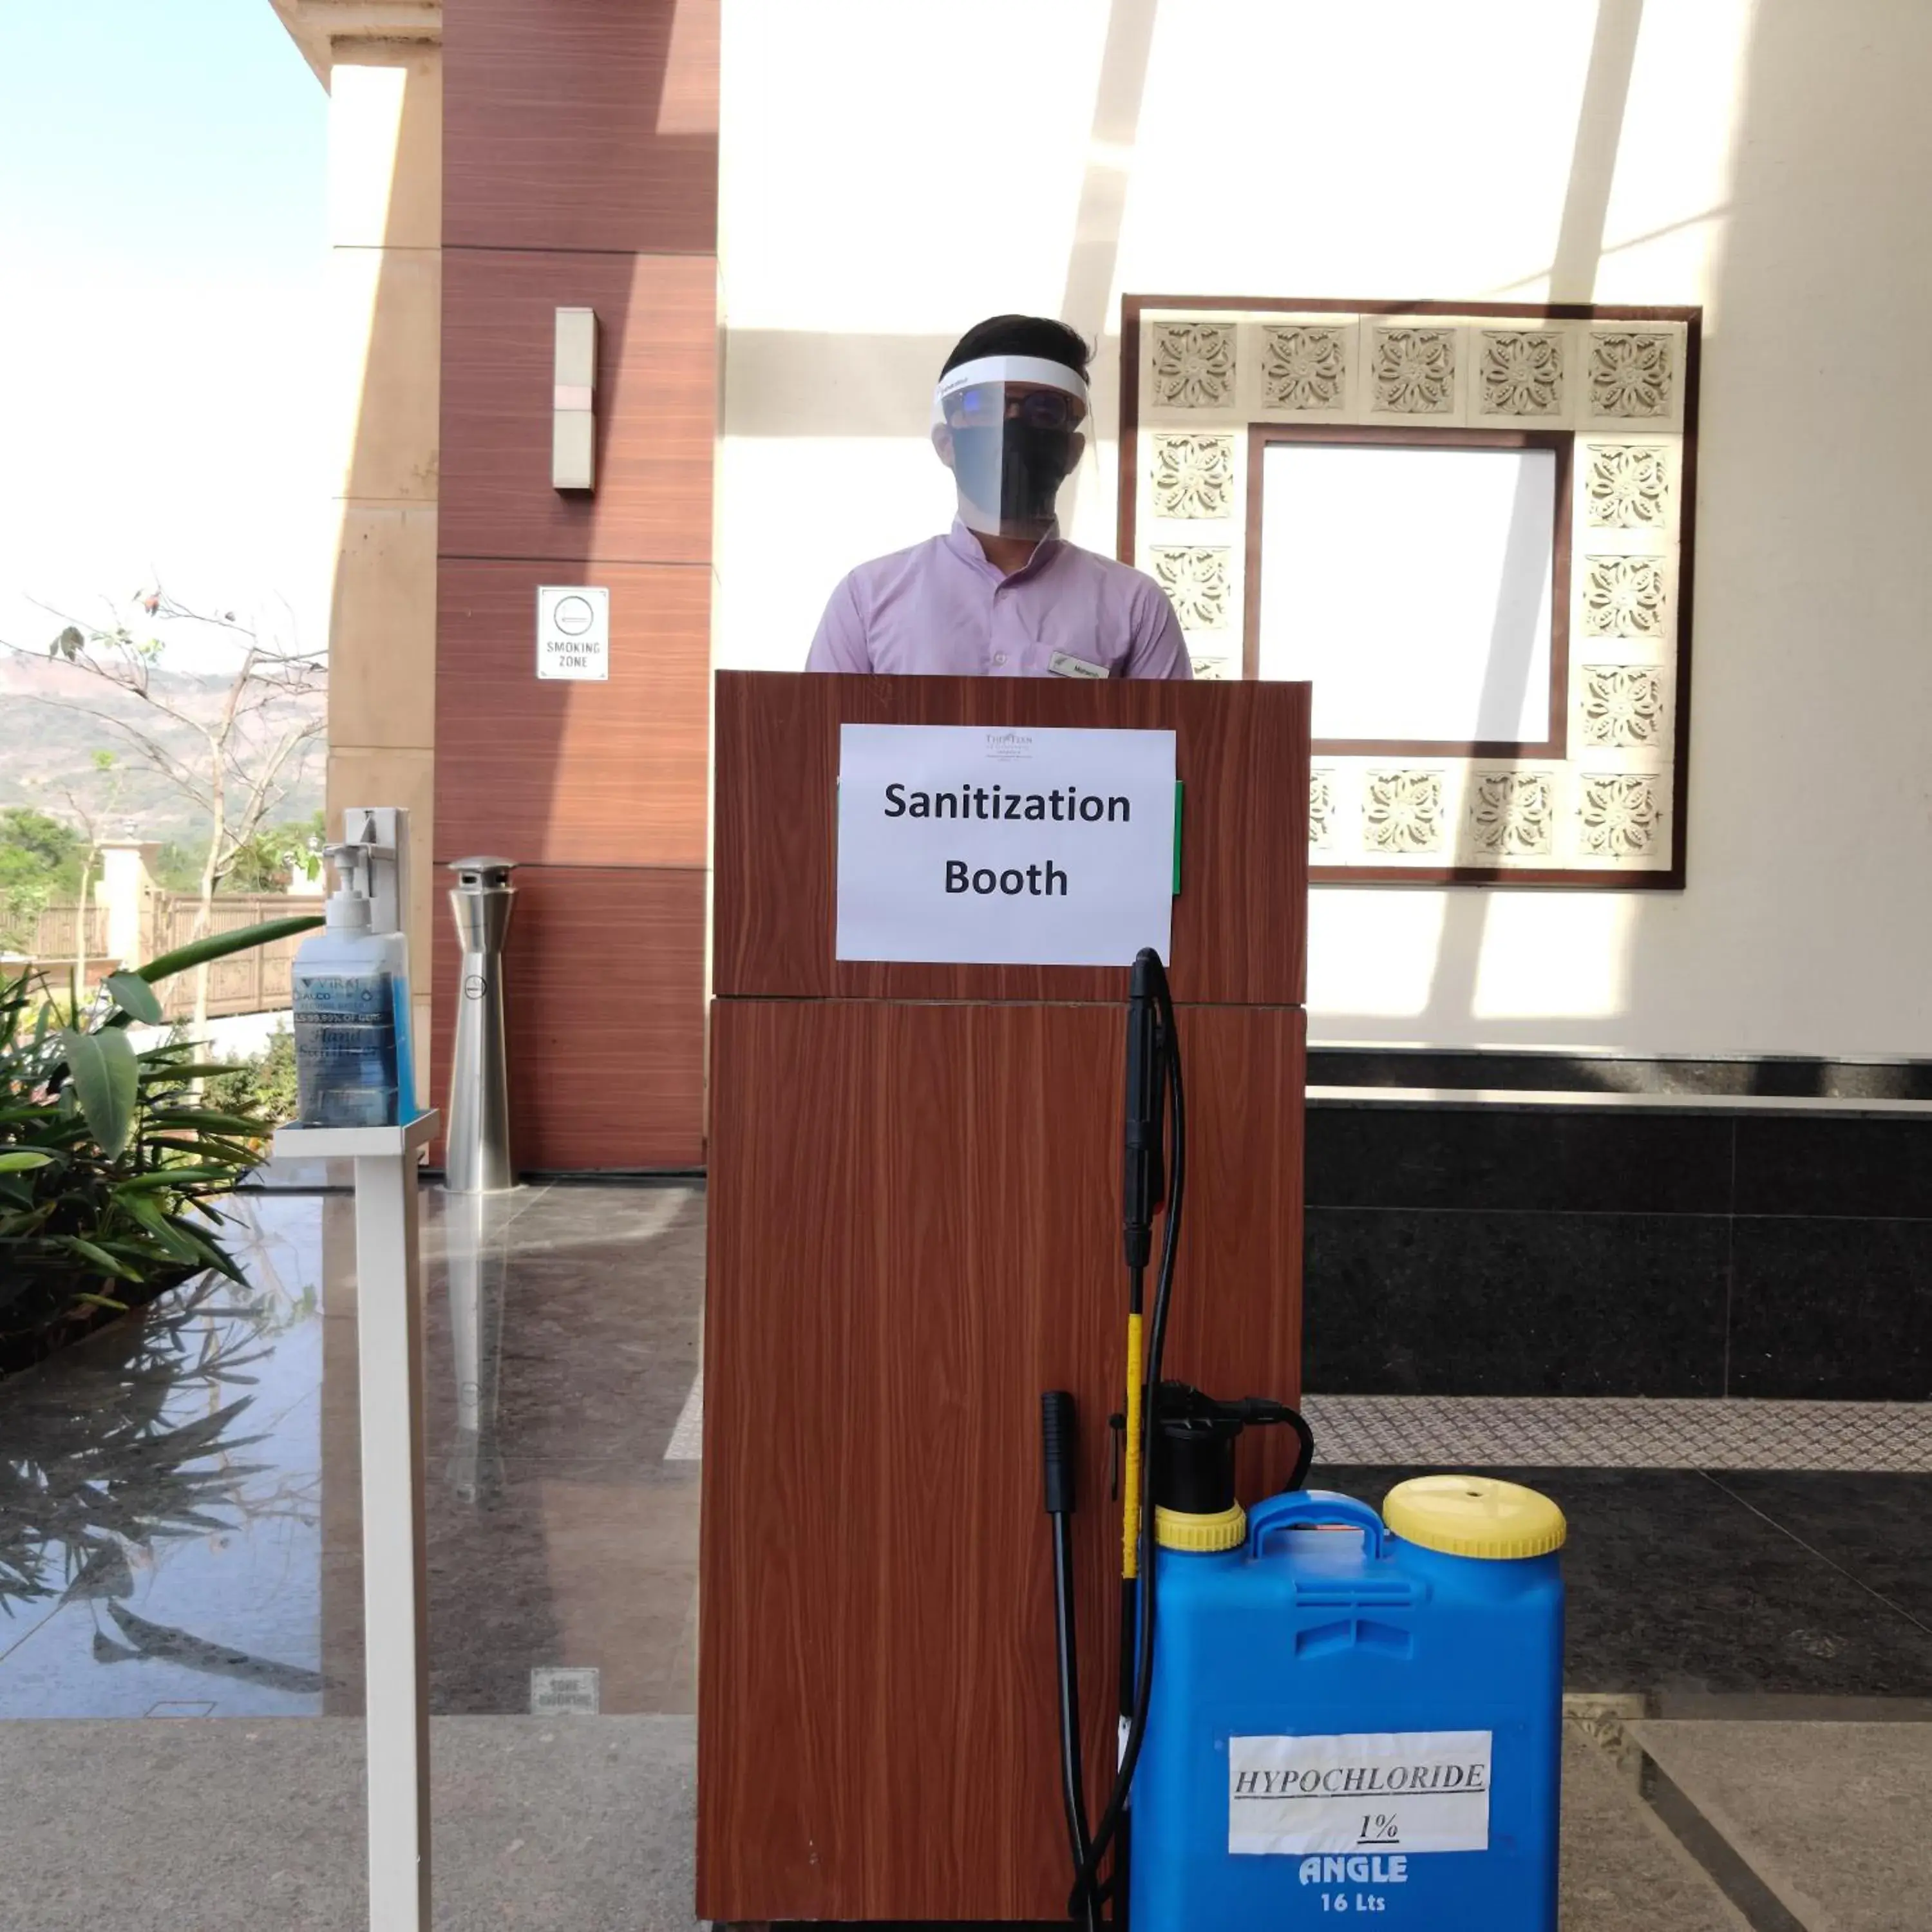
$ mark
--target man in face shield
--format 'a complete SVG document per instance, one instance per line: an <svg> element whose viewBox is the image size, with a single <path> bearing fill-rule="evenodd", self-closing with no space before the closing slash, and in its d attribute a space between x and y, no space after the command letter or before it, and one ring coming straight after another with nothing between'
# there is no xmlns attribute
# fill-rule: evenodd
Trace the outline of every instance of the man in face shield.
<svg viewBox="0 0 1932 1932"><path fill-rule="evenodd" d="M1058 533L1054 500L1086 446L1089 350L1074 330L1048 318L994 317L968 332L946 359L933 398L930 436L938 458L953 473L958 514L948 533L857 567L835 590L810 650L807 670L844 673L1189 679L1192 674L1178 622L1164 592L1144 573L1067 543Z"/></svg>

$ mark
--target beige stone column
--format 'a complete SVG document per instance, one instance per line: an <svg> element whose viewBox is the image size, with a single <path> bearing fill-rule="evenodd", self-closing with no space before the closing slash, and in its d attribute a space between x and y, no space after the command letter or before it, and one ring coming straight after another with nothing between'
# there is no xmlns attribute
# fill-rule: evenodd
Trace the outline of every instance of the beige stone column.
<svg viewBox="0 0 1932 1932"><path fill-rule="evenodd" d="M410 809L414 866L409 924L420 1085L427 1079L434 890L433 824L440 292L442 82L440 8L389 0L278 0L278 8L329 88L330 271L340 446L332 486L338 510L331 616L327 794L332 833L346 803L393 803Z"/></svg>
<svg viewBox="0 0 1932 1932"><path fill-rule="evenodd" d="M154 900L157 893L153 876L160 848L158 844L131 839L105 840L100 848L100 870L93 885L93 902L104 907L107 915L106 951L108 956L128 968L146 960L155 950ZM80 915L84 932L86 910L84 905Z"/></svg>
<svg viewBox="0 0 1932 1932"><path fill-rule="evenodd" d="M338 508L331 614L327 799L332 836L346 804L397 804L410 811L413 878L409 917L419 1102L427 1098L430 982L440 369L442 77L440 0L270 0L330 94L328 156L333 369L340 445L330 489ZM355 1715L362 1711L362 1618L356 1564L346 1560L358 1539L354 1216L340 1200L326 1204L322 1230L324 1275L321 1617L326 1712Z"/></svg>

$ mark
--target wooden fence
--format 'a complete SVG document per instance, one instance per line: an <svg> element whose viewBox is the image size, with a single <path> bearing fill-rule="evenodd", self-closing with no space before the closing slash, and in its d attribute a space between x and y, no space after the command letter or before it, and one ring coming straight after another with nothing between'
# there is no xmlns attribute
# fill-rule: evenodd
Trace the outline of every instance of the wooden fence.
<svg viewBox="0 0 1932 1932"><path fill-rule="evenodd" d="M36 959L65 963L81 956L76 939L82 909L76 904L56 904L44 907L38 912L32 950ZM106 905L92 902L86 909L86 956L92 962L105 955L108 946L109 915Z"/></svg>
<svg viewBox="0 0 1932 1932"><path fill-rule="evenodd" d="M208 1015L212 1018L272 1011L291 1004L290 966L299 937L252 948L212 964L208 970ZM217 896L211 910L209 931L224 933L262 922L321 912L320 898L266 894ZM195 937L198 903L193 896L154 893L149 897L143 923L142 956L152 958L187 944ZM75 940L80 908L69 904L48 906L40 913L33 951L34 961L59 982L77 956ZM106 956L108 918L104 906L88 908L88 977L94 982L124 962ZM188 972L165 982L160 989L164 1016L170 1021L188 1018L194 1007L194 974Z"/></svg>

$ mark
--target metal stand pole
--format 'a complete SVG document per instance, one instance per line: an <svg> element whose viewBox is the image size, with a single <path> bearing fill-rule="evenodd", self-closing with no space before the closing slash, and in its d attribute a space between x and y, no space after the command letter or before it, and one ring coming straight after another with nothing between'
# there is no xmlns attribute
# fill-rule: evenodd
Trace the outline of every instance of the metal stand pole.
<svg viewBox="0 0 1932 1932"><path fill-rule="evenodd" d="M368 1867L370 1932L429 1932L431 1875L428 1702L428 1652L422 1352L418 1268L417 1169L421 1150L436 1133L439 1116L430 1112L400 1126L344 1130L284 1128L274 1139L278 1158L352 1160L355 1179L364 1620Z"/></svg>

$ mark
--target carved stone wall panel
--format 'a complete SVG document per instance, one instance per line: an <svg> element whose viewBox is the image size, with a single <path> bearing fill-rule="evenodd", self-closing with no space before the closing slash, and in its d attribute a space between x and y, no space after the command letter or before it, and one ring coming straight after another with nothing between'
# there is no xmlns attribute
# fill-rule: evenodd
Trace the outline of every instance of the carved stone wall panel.
<svg viewBox="0 0 1932 1932"><path fill-rule="evenodd" d="M1630 554L1593 554L1585 556L1574 574L1582 637L1586 640L1606 638L1633 640L1654 647L1663 642L1670 620L1667 570L1661 556Z"/></svg>
<svg viewBox="0 0 1932 1932"><path fill-rule="evenodd" d="M1579 777L1578 831L1580 853L1586 857L1619 862L1646 858L1655 853L1664 814L1664 791L1659 776L1648 773L1584 771Z"/></svg>
<svg viewBox="0 0 1932 1932"><path fill-rule="evenodd" d="M1336 830L1336 772L1333 766L1317 766L1311 769L1309 812L1310 844L1311 849L1326 852L1334 844Z"/></svg>
<svg viewBox="0 0 1932 1932"><path fill-rule="evenodd" d="M1580 668L1578 717L1581 742L1589 748L1658 748L1665 742L1667 728L1665 682L1661 669L1652 665L1587 663Z"/></svg>
<svg viewBox="0 0 1932 1932"><path fill-rule="evenodd" d="M1676 518L1673 448L1660 440L1640 441L1594 436L1580 440L1576 473L1584 526L1593 542L1601 531L1627 532L1664 541L1673 533Z"/></svg>
<svg viewBox="0 0 1932 1932"><path fill-rule="evenodd" d="M1573 332L1561 327L1510 326L1492 324L1471 328L1468 336L1473 357L1470 420L1479 424L1545 428L1564 427L1572 418L1576 341Z"/></svg>
<svg viewBox="0 0 1932 1932"><path fill-rule="evenodd" d="M1683 424L1688 337L1681 324L1599 321L1583 328L1580 418L1594 430L1620 427L1632 431L1676 430Z"/></svg>
<svg viewBox="0 0 1932 1932"><path fill-rule="evenodd" d="M1261 325L1256 328L1260 385L1258 406L1264 416L1298 418L1312 416L1342 418L1354 410L1354 362L1359 332L1352 319L1336 318L1324 321L1299 321L1279 326Z"/></svg>
<svg viewBox="0 0 1932 1932"><path fill-rule="evenodd" d="M1361 841L1370 854L1438 854L1444 846L1444 775L1440 770L1382 768L1367 771L1364 790Z"/></svg>
<svg viewBox="0 0 1932 1932"><path fill-rule="evenodd" d="M1642 874L1676 874L1673 798L1685 733L1677 713L1685 436L1694 325L1668 314L1600 309L1577 318L1469 309L1405 313L1352 302L1324 307L1305 298L1190 309L1180 302L1140 317L1132 555L1174 602L1198 678L1244 676L1250 594L1251 424L1260 422L1401 430L1402 442L1457 430L1574 433L1568 526L1570 584L1564 755L1518 761L1404 742L1317 746L1310 794L1311 876L1440 879L1450 867L1476 878L1630 885Z"/></svg>
<svg viewBox="0 0 1932 1932"><path fill-rule="evenodd" d="M1233 434L1157 432L1151 435L1152 470L1150 478L1149 508L1153 516L1168 520L1226 520L1234 514L1236 492Z"/></svg>
<svg viewBox="0 0 1932 1932"><path fill-rule="evenodd" d="M1233 322L1156 322L1151 324L1148 391L1150 401L1162 412L1228 411L1236 408L1238 399L1238 329Z"/></svg>
<svg viewBox="0 0 1932 1932"><path fill-rule="evenodd" d="M1417 426L1459 424L1464 421L1466 332L1459 326L1431 318L1366 317L1360 328L1365 419L1378 422L1397 421Z"/></svg>
<svg viewBox="0 0 1932 1932"><path fill-rule="evenodd" d="M1479 766L1471 772L1463 820L1465 849L1473 862L1494 862L1504 857L1550 859L1555 848L1556 784L1552 773L1544 770L1486 770Z"/></svg>
<svg viewBox="0 0 1932 1932"><path fill-rule="evenodd" d="M1228 549L1223 547L1156 545L1151 552L1151 572L1172 603L1184 633L1226 631L1232 620Z"/></svg>

